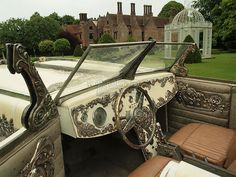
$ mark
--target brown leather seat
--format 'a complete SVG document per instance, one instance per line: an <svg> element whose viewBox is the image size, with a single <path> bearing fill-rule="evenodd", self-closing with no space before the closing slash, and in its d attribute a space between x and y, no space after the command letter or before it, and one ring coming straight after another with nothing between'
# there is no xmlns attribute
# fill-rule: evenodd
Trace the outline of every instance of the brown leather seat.
<svg viewBox="0 0 236 177"><path fill-rule="evenodd" d="M141 165L127 177L158 177L163 169L168 163L168 162L172 160L172 159L165 157L161 156L157 156L147 161Z"/></svg>
<svg viewBox="0 0 236 177"><path fill-rule="evenodd" d="M206 160L210 163L226 168L231 168L233 169L236 165L234 165L236 158L236 131L226 128L214 125L206 124L195 123L191 123L184 127L178 131L170 137L169 141L176 144L180 146L181 150L188 155L192 155L199 159Z"/></svg>

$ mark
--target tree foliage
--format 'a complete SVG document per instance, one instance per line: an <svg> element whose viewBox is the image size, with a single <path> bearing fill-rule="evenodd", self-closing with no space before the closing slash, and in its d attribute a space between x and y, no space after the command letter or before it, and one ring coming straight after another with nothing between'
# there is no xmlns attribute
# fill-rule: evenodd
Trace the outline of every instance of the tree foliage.
<svg viewBox="0 0 236 177"><path fill-rule="evenodd" d="M30 21L29 20L26 24L26 28L25 33L27 34L25 39L24 39L26 47L33 50L34 51L38 49L38 45L40 41L48 39L51 40L55 40L62 29L59 23L55 20L49 17L43 17L40 16L32 18Z"/></svg>
<svg viewBox="0 0 236 177"><path fill-rule="evenodd" d="M199 12L204 16L205 20L213 22L214 17L219 15L220 5L220 4L222 0L194 0L193 2L193 6L196 10L197 8Z"/></svg>
<svg viewBox="0 0 236 177"><path fill-rule="evenodd" d="M179 3L175 1L171 1L167 3L162 9L158 16L159 17L167 17L165 18L173 17L178 13L184 9L184 8L183 4Z"/></svg>
<svg viewBox="0 0 236 177"><path fill-rule="evenodd" d="M62 24L66 25L65 24L67 25L74 24L75 20L76 19L72 16L69 15L65 15L61 18Z"/></svg>
<svg viewBox="0 0 236 177"><path fill-rule="evenodd" d="M185 63L201 63L202 61L201 53L200 52L199 48L198 47L194 52L189 54L185 60ZM182 45L184 46L181 46L177 53L177 58L181 56L182 52L184 52L185 49L186 51L186 46ZM183 42L189 42L194 43L194 39L190 36L192 35L188 35L188 37L187 35Z"/></svg>
<svg viewBox="0 0 236 177"><path fill-rule="evenodd" d="M128 42L135 42L135 39L130 35L129 34L127 41Z"/></svg>
<svg viewBox="0 0 236 177"><path fill-rule="evenodd" d="M73 56L77 57L81 57L82 56L84 52L82 48L81 49L81 45L77 45L74 50Z"/></svg>
<svg viewBox="0 0 236 177"><path fill-rule="evenodd" d="M202 13L206 20L213 22L213 38L214 44L215 42L218 47L229 48L236 48L236 13L235 8L236 10L236 5L235 0L195 0L193 6L195 8L196 8Z"/></svg>
<svg viewBox="0 0 236 177"><path fill-rule="evenodd" d="M106 33L104 33L100 38L98 41L98 43L115 43L115 41L110 34Z"/></svg>
<svg viewBox="0 0 236 177"><path fill-rule="evenodd" d="M62 24L62 18L55 12L54 12L47 17L49 17L55 20L60 24Z"/></svg>
<svg viewBox="0 0 236 177"><path fill-rule="evenodd" d="M45 41L41 41L38 46L39 47L39 51L44 55L52 55L53 54L54 46L53 48L54 42L50 40L43 40Z"/></svg>
<svg viewBox="0 0 236 177"><path fill-rule="evenodd" d="M62 39L57 39L54 43L54 51L57 53L62 55L63 57L64 55L64 54L70 50L70 44L68 40L64 38L60 38Z"/></svg>
<svg viewBox="0 0 236 177"><path fill-rule="evenodd" d="M4 22L0 23L0 42L1 44L10 43L18 43L23 41L26 36L25 35L25 27L27 22L26 20L18 19L17 19L12 18Z"/></svg>

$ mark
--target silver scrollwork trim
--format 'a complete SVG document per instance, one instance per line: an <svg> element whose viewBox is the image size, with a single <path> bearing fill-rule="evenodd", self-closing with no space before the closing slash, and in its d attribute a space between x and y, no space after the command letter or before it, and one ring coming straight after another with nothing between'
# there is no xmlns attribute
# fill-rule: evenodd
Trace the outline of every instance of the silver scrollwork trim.
<svg viewBox="0 0 236 177"><path fill-rule="evenodd" d="M12 134L16 131L18 130L15 128L14 127L13 119L9 119L9 121L6 116L3 114L4 115L0 116L0 141L6 138Z"/></svg>
<svg viewBox="0 0 236 177"><path fill-rule="evenodd" d="M36 176L49 177L53 177L54 175L54 155L55 157L54 150L54 146L52 141L50 137L44 137L40 139L39 139L37 144L35 152L29 163L27 163L23 170L20 173L18 177L31 177Z"/></svg>
<svg viewBox="0 0 236 177"><path fill-rule="evenodd" d="M216 94L213 94L205 93L201 91L197 91L195 88L191 87L186 83L182 82L178 82L179 91L178 92L176 96L177 101L187 107L196 107L200 109L208 110L214 112L218 110L221 112L225 111L229 111L230 105L223 100L225 99L221 96Z"/></svg>

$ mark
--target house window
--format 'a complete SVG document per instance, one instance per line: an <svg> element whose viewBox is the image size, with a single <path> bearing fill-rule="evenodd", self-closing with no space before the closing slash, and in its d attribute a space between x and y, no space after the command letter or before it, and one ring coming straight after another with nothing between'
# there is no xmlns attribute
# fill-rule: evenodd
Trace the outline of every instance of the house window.
<svg viewBox="0 0 236 177"><path fill-rule="evenodd" d="M129 36L132 36L132 32L130 30L129 32Z"/></svg>
<svg viewBox="0 0 236 177"><path fill-rule="evenodd" d="M117 32L114 32L114 38L116 41L117 37Z"/></svg>
<svg viewBox="0 0 236 177"><path fill-rule="evenodd" d="M88 28L91 30L93 30L93 27L91 26Z"/></svg>
<svg viewBox="0 0 236 177"><path fill-rule="evenodd" d="M144 41L144 32L142 32L142 41Z"/></svg>
<svg viewBox="0 0 236 177"><path fill-rule="evenodd" d="M90 33L89 35L89 39L93 39L93 33Z"/></svg>

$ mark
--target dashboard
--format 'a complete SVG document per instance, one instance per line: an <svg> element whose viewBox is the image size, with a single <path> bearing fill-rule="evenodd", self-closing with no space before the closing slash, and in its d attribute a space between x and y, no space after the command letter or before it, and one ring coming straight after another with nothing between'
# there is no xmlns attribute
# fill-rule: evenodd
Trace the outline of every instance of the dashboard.
<svg viewBox="0 0 236 177"><path fill-rule="evenodd" d="M146 91L150 97L156 110L162 106L166 104L174 97L177 92L177 86L176 82L175 77L172 73L166 72L154 73L156 74L140 75L136 76L134 80L122 80L116 81L111 83L94 89L82 94L69 99L63 102L58 108L60 114L60 118L62 133L66 134L75 138L90 138L102 136L117 131L116 124L115 126L117 100L123 90L129 87L139 87ZM133 93L128 93L128 98L123 100L123 105L132 105L131 103L135 96ZM126 113L132 110L131 106L126 106Z"/></svg>

